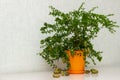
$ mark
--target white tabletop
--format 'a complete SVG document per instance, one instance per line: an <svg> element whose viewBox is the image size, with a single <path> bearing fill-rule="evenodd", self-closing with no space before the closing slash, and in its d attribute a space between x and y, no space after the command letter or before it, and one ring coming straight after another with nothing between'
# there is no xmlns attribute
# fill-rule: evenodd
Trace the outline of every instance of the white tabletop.
<svg viewBox="0 0 120 80"><path fill-rule="evenodd" d="M21 73L13 73L9 74L11 73L7 74L0 74L0 80L120 80L120 67L101 67L103 68L99 68L99 73L97 75L93 74L95 75L91 74L71 74L68 76L62 76L59 78L53 78L52 75L52 71L47 71L35 72Z"/></svg>

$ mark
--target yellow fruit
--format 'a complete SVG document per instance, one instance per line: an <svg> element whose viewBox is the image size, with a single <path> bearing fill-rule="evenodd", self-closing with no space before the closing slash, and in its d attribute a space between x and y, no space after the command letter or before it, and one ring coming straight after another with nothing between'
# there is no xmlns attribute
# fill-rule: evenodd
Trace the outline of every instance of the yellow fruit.
<svg viewBox="0 0 120 80"><path fill-rule="evenodd" d="M90 73L90 70L85 70L85 73L88 74Z"/></svg>
<svg viewBox="0 0 120 80"><path fill-rule="evenodd" d="M57 68L54 70L55 75L56 74L60 74L61 73L61 69Z"/></svg>
<svg viewBox="0 0 120 80"><path fill-rule="evenodd" d="M61 75L64 76L65 75L64 71L61 71Z"/></svg>
<svg viewBox="0 0 120 80"><path fill-rule="evenodd" d="M65 76L69 76L69 74L66 70L65 72Z"/></svg>
<svg viewBox="0 0 120 80"><path fill-rule="evenodd" d="M58 74L53 74L54 79L55 78L59 78L61 76Z"/></svg>
<svg viewBox="0 0 120 80"><path fill-rule="evenodd" d="M92 69L90 70L92 74L97 74L98 72L98 70L94 69Z"/></svg>

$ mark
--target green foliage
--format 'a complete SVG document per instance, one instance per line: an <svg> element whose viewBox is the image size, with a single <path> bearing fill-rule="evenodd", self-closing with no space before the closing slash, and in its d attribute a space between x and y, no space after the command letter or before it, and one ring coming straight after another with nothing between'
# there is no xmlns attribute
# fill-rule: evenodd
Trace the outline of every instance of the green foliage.
<svg viewBox="0 0 120 80"><path fill-rule="evenodd" d="M74 50L79 50L79 49L84 51L84 53L86 64L90 62L86 60L86 58L90 58L95 65L95 58L99 61L101 61L102 60L101 51L97 51L95 50L91 41L93 39L96 37L97 37L98 32L103 28L107 28L111 33L115 32L114 28L119 26L115 24L117 23L109 19L109 16L112 16L112 14L107 15L99 14L92 12L98 7L93 7L91 10L87 11L86 12L84 6L83 8L84 2L78 9L67 13L62 12L56 9L52 6L50 6L51 12L48 14L51 15L54 17L54 23L51 24L46 22L44 24L41 28L40 30L42 34L53 34L52 36L48 36L48 37L42 40L41 39L41 43L43 50L40 54L53 68L56 67L54 63L54 61L60 59L60 58L64 60L62 61L67 63L67 67L68 65L69 67L68 56L65 52L65 50L71 50L71 51L74 56Z"/></svg>

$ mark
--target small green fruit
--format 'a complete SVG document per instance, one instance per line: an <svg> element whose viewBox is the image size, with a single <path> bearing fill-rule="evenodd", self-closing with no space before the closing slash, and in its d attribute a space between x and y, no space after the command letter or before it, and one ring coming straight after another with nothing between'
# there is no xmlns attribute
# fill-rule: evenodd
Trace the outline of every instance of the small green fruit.
<svg viewBox="0 0 120 80"><path fill-rule="evenodd" d="M92 74L97 74L98 72L98 70L94 69L92 69L90 70Z"/></svg>
<svg viewBox="0 0 120 80"><path fill-rule="evenodd" d="M61 75L64 76L65 75L64 71L61 71Z"/></svg>
<svg viewBox="0 0 120 80"><path fill-rule="evenodd" d="M85 73L88 74L90 73L90 70L85 70Z"/></svg>
<svg viewBox="0 0 120 80"><path fill-rule="evenodd" d="M69 74L66 70L65 72L65 76L69 76Z"/></svg>
<svg viewBox="0 0 120 80"><path fill-rule="evenodd" d="M59 78L61 76L58 74L53 74L54 79L55 78Z"/></svg>
<svg viewBox="0 0 120 80"><path fill-rule="evenodd" d="M60 74L61 73L61 69L57 68L54 70L55 75L56 74Z"/></svg>

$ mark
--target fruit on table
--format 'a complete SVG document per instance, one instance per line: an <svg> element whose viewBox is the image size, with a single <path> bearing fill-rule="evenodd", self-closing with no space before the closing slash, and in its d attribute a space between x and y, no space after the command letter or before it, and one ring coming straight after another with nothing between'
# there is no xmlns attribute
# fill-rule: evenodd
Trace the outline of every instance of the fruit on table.
<svg viewBox="0 0 120 80"><path fill-rule="evenodd" d="M90 73L90 70L85 70L85 73L88 74Z"/></svg>
<svg viewBox="0 0 120 80"><path fill-rule="evenodd" d="M54 73L55 74L60 74L61 73L61 69L57 68L55 68Z"/></svg>
<svg viewBox="0 0 120 80"><path fill-rule="evenodd" d="M64 76L65 75L64 71L61 71L61 75Z"/></svg>
<svg viewBox="0 0 120 80"><path fill-rule="evenodd" d="M90 70L92 74L97 74L98 72L98 70L94 69L92 69Z"/></svg>
<svg viewBox="0 0 120 80"><path fill-rule="evenodd" d="M66 70L65 72L65 76L69 76L69 74Z"/></svg>
<svg viewBox="0 0 120 80"><path fill-rule="evenodd" d="M68 71L59 69L60 68L55 68L54 72L53 73L53 77L55 78L59 78L61 76L59 75L64 76L69 76L69 75Z"/></svg>
<svg viewBox="0 0 120 80"><path fill-rule="evenodd" d="M55 78L59 78L61 76L59 74L55 74L54 72L53 77Z"/></svg>
<svg viewBox="0 0 120 80"><path fill-rule="evenodd" d="M61 71L61 75L64 76L69 76L69 73L66 71Z"/></svg>

